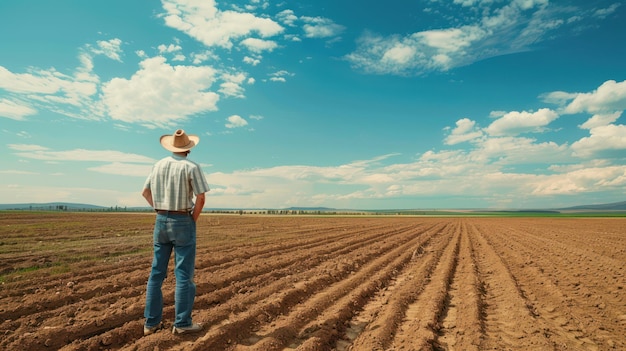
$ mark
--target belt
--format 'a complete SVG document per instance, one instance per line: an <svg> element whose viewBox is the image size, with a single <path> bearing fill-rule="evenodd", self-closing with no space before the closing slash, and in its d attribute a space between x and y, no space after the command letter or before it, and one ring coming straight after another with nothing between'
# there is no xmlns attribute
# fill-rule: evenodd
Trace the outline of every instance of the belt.
<svg viewBox="0 0 626 351"><path fill-rule="evenodd" d="M176 211L170 210L157 210L159 209L155 210L157 214L164 215L172 214L183 215L189 215L191 211L189 210Z"/></svg>

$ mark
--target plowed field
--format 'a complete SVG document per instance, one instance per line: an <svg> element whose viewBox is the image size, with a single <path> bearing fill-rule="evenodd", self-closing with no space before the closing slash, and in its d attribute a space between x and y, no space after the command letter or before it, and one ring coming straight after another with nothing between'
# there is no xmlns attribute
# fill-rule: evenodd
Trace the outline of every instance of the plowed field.
<svg viewBox="0 0 626 351"><path fill-rule="evenodd" d="M235 351L308 350L626 350L626 219L570 218L386 217L339 217L204 215L199 219L194 321L204 324L202 333L178 336L171 333L175 279L172 271L164 284L166 329L143 337L143 315L145 287L150 267L153 214L0 213L0 350L231 350Z"/></svg>

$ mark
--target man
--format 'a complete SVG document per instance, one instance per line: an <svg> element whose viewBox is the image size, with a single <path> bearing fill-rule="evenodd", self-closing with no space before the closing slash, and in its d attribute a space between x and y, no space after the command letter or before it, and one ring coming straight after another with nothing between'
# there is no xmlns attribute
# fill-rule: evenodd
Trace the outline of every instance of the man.
<svg viewBox="0 0 626 351"><path fill-rule="evenodd" d="M147 287L145 313L144 335L151 335L162 327L163 296L161 288L167 273L168 262L172 251L175 252L175 267L174 271L176 280L175 297L175 319L172 332L176 334L202 331L202 325L192 322L191 316L197 286L193 282L196 251L196 222L204 206L205 200L205 193L209 191L209 186L199 165L187 159L190 150L199 143L199 136L188 134L179 129L172 135L163 135L160 139L160 144L173 154L162 159L155 164L144 185L142 195L156 211L156 217L153 235L154 245L154 256ZM196 196L195 206L192 200Z"/></svg>

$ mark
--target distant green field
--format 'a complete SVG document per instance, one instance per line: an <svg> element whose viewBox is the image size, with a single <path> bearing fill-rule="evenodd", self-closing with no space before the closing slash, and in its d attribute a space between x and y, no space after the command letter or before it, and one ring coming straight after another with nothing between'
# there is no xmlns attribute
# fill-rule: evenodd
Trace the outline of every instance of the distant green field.
<svg viewBox="0 0 626 351"><path fill-rule="evenodd" d="M236 210L204 211L205 213L232 214L238 214L243 215L248 214L273 216L274 215L335 216L447 216L478 217L626 217L626 210L602 211L604 210L573 210L563 211L541 210L501 210L497 211L479 210L413 210L397 209L395 210L319 210L311 211L303 210L293 211L265 210ZM62 213L70 213L75 212L80 213L93 212L91 211L74 211L18 210L4 210L0 209L0 214L15 214L22 213L39 214ZM102 213L126 212L128 211L95 211ZM153 213L149 210L144 211L132 211L139 212Z"/></svg>
<svg viewBox="0 0 626 351"><path fill-rule="evenodd" d="M535 211L531 210L527 211L489 211L467 210L461 210L457 211L451 210L386 210L382 211L371 211L371 215L403 215L426 216L478 216L501 217L626 217L626 211L544 211Z"/></svg>

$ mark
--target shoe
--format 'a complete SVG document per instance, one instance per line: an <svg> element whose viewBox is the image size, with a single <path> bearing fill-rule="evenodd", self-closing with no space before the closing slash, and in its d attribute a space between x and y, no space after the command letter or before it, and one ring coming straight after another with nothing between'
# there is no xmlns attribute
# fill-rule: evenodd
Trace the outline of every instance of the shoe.
<svg viewBox="0 0 626 351"><path fill-rule="evenodd" d="M175 334L194 333L198 332L202 330L202 325L197 323L195 323L190 326L184 327L178 327L174 326L171 333Z"/></svg>
<svg viewBox="0 0 626 351"><path fill-rule="evenodd" d="M161 323L151 327L148 327L144 325L144 336L150 335L163 328L163 324Z"/></svg>

